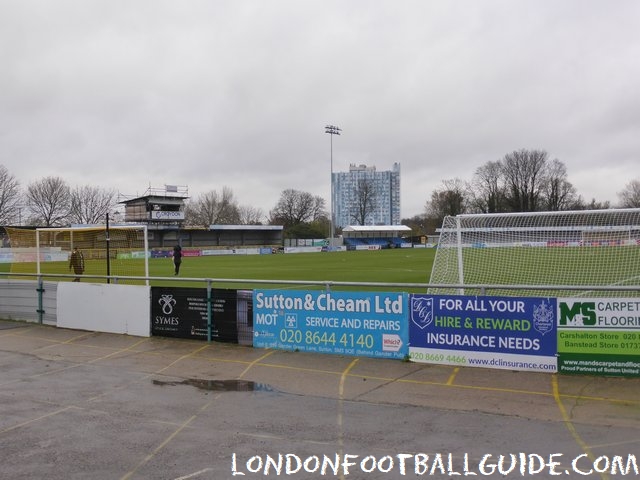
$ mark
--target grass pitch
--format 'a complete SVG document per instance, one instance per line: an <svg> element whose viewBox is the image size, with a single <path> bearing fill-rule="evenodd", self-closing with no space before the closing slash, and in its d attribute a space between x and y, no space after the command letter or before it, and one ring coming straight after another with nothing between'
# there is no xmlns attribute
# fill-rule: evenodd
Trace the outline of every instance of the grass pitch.
<svg viewBox="0 0 640 480"><path fill-rule="evenodd" d="M159 278L150 282L154 286L166 286L203 287L207 284L202 281L189 281L184 279L212 279L214 288L304 288L304 287L276 283L280 281L326 282L417 283L428 284L436 249L412 248L383 250L260 255L230 255L191 257L183 257L179 278L175 277L172 258L149 258L149 276ZM119 261L122 267L112 264L111 275L144 276L142 262L135 260ZM41 264L43 274L69 274L68 262L48 262ZM86 275L106 275L105 261L87 259L85 271ZM35 263L21 263L12 265L0 264L1 269L15 273L36 273ZM362 290L362 287L332 286L335 290ZM48 277L44 280L69 281L74 277ZM417 291L421 289L393 288L383 287L383 290ZM81 281L100 282L104 280L86 278ZM252 280L274 281L268 284L252 282ZM307 288L324 288L311 285ZM232 282L227 279L241 280Z"/></svg>
<svg viewBox="0 0 640 480"><path fill-rule="evenodd" d="M230 279L246 279L246 283L239 284L235 283L216 282L215 287L243 288L273 288L273 285L251 283L250 280L265 280L274 281L285 280L325 282L422 283L428 283L435 254L435 249L391 249L387 250L257 255L235 255L196 257L183 257L180 273L180 277L191 278ZM171 259L149 259L150 277L164 277L173 275L173 264ZM154 281L153 284L166 284L166 281ZM349 287L334 287L341 290Z"/></svg>
<svg viewBox="0 0 640 480"><path fill-rule="evenodd" d="M336 290L385 290L423 292L423 287L366 287L334 285L334 282L394 283L399 284L458 284L457 252L453 248L438 252L448 258L440 259L442 268L437 268L431 273L437 249L412 248L360 251L258 255L228 255L193 257L184 257L179 277L174 277L172 258L150 258L149 265L150 285L158 286L206 287L205 279L212 279L212 287L241 289L264 288L323 288L327 285ZM464 249L464 280L466 285L609 285L613 286L637 285L640 278L640 246L623 247L493 248L477 249ZM112 260L111 276L144 276L143 260ZM46 262L41 264L42 273L56 275L64 273L67 277L44 277L50 281L71 281L68 262ZM0 272L25 273L36 273L35 263L0 264ZM106 261L87 259L85 275L106 275ZM322 285L277 283L280 281L322 282ZM513 291L492 289L492 294L514 294ZM535 290L536 295L558 294L557 289L550 292ZM106 280L88 277L81 280L87 282L101 282ZM142 283L144 282L119 279L118 283ZM478 293L468 289L468 294Z"/></svg>

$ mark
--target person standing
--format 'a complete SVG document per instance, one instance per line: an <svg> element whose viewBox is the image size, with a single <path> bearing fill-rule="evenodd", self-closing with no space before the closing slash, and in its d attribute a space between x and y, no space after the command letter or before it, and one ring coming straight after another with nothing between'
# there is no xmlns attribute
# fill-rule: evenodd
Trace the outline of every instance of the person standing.
<svg viewBox="0 0 640 480"><path fill-rule="evenodd" d="M179 273L181 263L182 253L181 249L182 250L180 245L175 245L173 251L173 261L175 269L175 271L174 275L178 275Z"/></svg>
<svg viewBox="0 0 640 480"><path fill-rule="evenodd" d="M76 247L74 247L72 252L70 256L69 271L73 268L75 275L82 275L85 269L84 258L82 252ZM78 276L72 281L76 282L80 282L80 277Z"/></svg>

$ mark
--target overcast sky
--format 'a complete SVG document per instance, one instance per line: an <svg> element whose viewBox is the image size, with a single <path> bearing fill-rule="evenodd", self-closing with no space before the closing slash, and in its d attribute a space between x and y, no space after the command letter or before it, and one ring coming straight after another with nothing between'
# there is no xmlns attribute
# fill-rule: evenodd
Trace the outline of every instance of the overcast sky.
<svg viewBox="0 0 640 480"><path fill-rule="evenodd" d="M272 210L284 189L293 188L324 197L329 208L330 176L330 136L323 132L327 123L341 127L344 134L333 139L333 171L347 171L350 164L365 164L389 171L395 161L401 164L402 218L422 213L431 193L446 179L470 180L476 168L518 149L543 149L567 165L569 179L585 200L618 202L617 193L632 179L640 179L640 2L633 0L460 0L456 1L400 0L0 0L0 162L25 186L46 176L61 176L72 186L89 184L114 189L125 195L143 194L149 186L186 185L191 196L230 186L239 204Z"/></svg>

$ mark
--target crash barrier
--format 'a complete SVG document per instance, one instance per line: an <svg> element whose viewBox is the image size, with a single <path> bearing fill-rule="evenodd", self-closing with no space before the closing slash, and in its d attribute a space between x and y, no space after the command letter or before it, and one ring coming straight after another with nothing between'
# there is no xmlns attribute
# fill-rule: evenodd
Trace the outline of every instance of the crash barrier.
<svg viewBox="0 0 640 480"><path fill-rule="evenodd" d="M289 284L302 288L297 290L287 288L242 290L213 288L214 279L179 279L183 281L201 281L205 287L197 288L67 282L46 282L39 278L35 280L0 279L0 318L31 321L84 330L146 336L153 335L239 343L260 348L396 359L425 363L569 374L640 377L640 300L637 287L575 287L576 295L569 297L531 297L476 295L437 295L387 291L337 291L337 287L359 285L351 282L286 282L255 281L264 284ZM397 284L371 284L361 284L362 288L401 287ZM473 286L487 293L493 286ZM592 296L580 296L580 290L589 290ZM307 290L314 283L323 289ZM425 284L423 290L435 286Z"/></svg>

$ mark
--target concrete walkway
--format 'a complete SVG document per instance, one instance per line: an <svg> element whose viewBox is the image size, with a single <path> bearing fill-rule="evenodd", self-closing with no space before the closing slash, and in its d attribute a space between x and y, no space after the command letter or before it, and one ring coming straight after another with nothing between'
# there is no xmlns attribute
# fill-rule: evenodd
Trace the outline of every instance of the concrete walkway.
<svg viewBox="0 0 640 480"><path fill-rule="evenodd" d="M475 473L478 478L530 478L554 478L553 472L580 478L629 478L637 475L612 473L614 465L640 464L640 379L569 376L429 365L387 360L264 350L235 345L160 338L145 338L60 329L50 326L0 321L0 479L192 479L263 478L269 464L269 478L278 475L288 478L327 478L389 479L413 477L447 478ZM508 456L501 468L507 470L511 461L509 454L514 454L514 470L505 477L494 467L500 455ZM343 460L346 454L351 466L332 467L327 461Z"/></svg>

